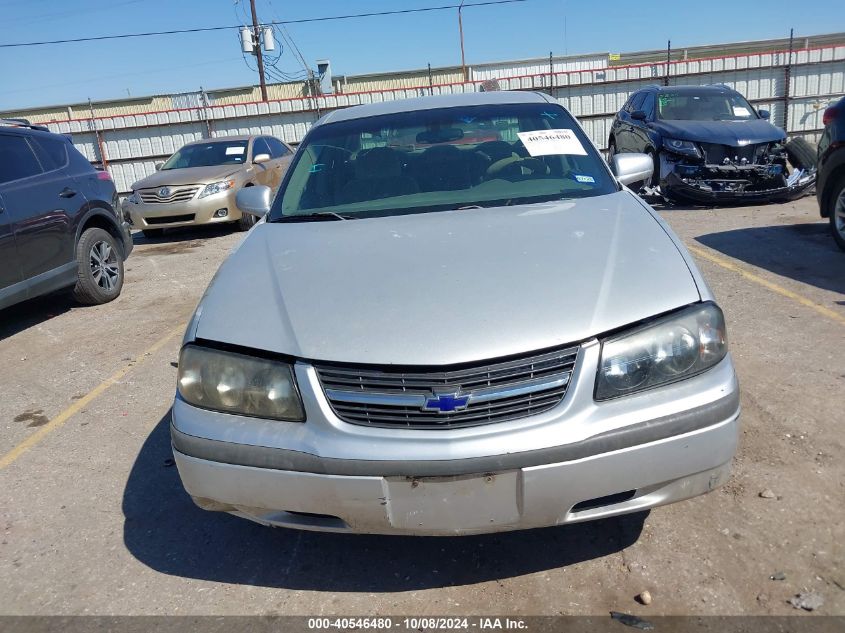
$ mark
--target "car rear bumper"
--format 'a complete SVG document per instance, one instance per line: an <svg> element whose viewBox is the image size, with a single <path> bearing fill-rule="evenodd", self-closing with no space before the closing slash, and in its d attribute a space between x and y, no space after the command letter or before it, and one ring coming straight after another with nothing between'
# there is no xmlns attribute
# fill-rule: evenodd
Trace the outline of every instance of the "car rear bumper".
<svg viewBox="0 0 845 633"><path fill-rule="evenodd" d="M225 511L266 525L325 531L389 534L460 535L544 527L591 520L640 511L707 493L728 481L738 436L738 412L728 419L706 428L644 444L572 460L511 469L442 476L381 475L337 475L246 466L193 457L174 449L175 460L184 486L198 506L211 510Z"/></svg>
<svg viewBox="0 0 845 633"><path fill-rule="evenodd" d="M172 203L124 203L124 207L132 222L133 228L143 230L229 222L240 219L242 214L235 204L235 191L231 190L226 192L184 202ZM221 217L215 217L215 212L222 209L226 209L226 215Z"/></svg>

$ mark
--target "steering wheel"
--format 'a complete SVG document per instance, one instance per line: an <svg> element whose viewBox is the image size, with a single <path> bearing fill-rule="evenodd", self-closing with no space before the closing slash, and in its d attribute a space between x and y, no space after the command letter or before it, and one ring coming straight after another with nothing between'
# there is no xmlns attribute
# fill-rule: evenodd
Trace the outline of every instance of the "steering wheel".
<svg viewBox="0 0 845 633"><path fill-rule="evenodd" d="M549 168L542 160L532 157L523 157L513 153L510 157L504 158L494 162L486 169L488 176L497 176L506 170L511 171L517 171L520 175L523 168L527 169L531 174L540 173L546 174L549 173Z"/></svg>

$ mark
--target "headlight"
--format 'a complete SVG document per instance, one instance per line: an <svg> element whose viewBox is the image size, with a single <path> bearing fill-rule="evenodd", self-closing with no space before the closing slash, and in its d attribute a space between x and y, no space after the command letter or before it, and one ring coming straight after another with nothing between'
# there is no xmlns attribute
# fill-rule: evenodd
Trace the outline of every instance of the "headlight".
<svg viewBox="0 0 845 633"><path fill-rule="evenodd" d="M698 148L694 142L668 138L664 138L663 143L664 148L672 152L683 155L688 156L700 157L701 155Z"/></svg>
<svg viewBox="0 0 845 633"><path fill-rule="evenodd" d="M139 194L137 191L133 191L127 198L126 201L132 204L139 204L142 202Z"/></svg>
<svg viewBox="0 0 845 633"><path fill-rule="evenodd" d="M707 303L689 308L636 331L603 341L601 357L595 393L596 400L604 400L640 391L680 380L699 373L713 366L723 359L727 353L727 338L723 314L715 304Z"/></svg>
<svg viewBox="0 0 845 633"><path fill-rule="evenodd" d="M235 184L235 180L228 180L213 183L206 185L204 189L200 192L199 198L203 198L207 196L217 194L232 188Z"/></svg>
<svg viewBox="0 0 845 633"><path fill-rule="evenodd" d="M304 412L293 374L292 366L285 363L187 344L182 350L179 361L177 386L179 394L187 402L198 407L224 412L277 420L304 421Z"/></svg>

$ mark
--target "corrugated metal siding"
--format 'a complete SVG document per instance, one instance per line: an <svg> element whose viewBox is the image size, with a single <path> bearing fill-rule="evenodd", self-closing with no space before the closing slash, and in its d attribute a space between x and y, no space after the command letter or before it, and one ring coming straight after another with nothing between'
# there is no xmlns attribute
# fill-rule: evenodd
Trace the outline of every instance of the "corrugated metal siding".
<svg viewBox="0 0 845 633"><path fill-rule="evenodd" d="M228 91L215 91L210 93L214 98L215 105L224 105L248 102L257 101L261 101L261 93L258 87L245 88Z"/></svg>
<svg viewBox="0 0 845 633"><path fill-rule="evenodd" d="M202 139L205 135L205 130L202 124L192 123L147 128L143 136L138 135L137 130L127 129L116 130L105 136L103 143L107 159L111 161L131 159L143 159L149 157L156 157L169 156L187 143Z"/></svg>
<svg viewBox="0 0 845 633"><path fill-rule="evenodd" d="M69 107L63 108L49 108L16 112L12 112L0 113L0 118L25 118L32 123L45 123L56 120L70 118L68 113Z"/></svg>
<svg viewBox="0 0 845 633"><path fill-rule="evenodd" d="M171 95L171 108L173 109L194 108L204 106L205 102L201 93L196 92ZM213 98L211 95L206 96L210 103Z"/></svg>
<svg viewBox="0 0 845 633"><path fill-rule="evenodd" d="M506 62L475 65L472 66L472 81L480 81L525 75L537 75L548 74L550 70L548 58L538 58L519 62ZM553 58L553 73L563 73L577 71L599 69L607 67L609 58L606 54L573 58Z"/></svg>
<svg viewBox="0 0 845 633"><path fill-rule="evenodd" d="M108 166L118 192L126 193L130 191L134 183L154 173L156 164L164 161L160 160L143 160L124 163L112 163Z"/></svg>
<svg viewBox="0 0 845 633"><path fill-rule="evenodd" d="M215 123L214 130L214 137L242 134L259 134L272 135L289 143L299 143L313 124L316 119L313 113L276 113L263 116L259 119L253 118L240 118L226 119Z"/></svg>
<svg viewBox="0 0 845 633"><path fill-rule="evenodd" d="M305 82L297 82L295 83L273 84L267 84L268 96L269 99L287 99L305 96Z"/></svg>
<svg viewBox="0 0 845 633"><path fill-rule="evenodd" d="M349 76L342 81L342 88L344 93L370 91L381 91L411 88L430 85L427 70L380 77L367 76L361 77ZM463 73L459 70L445 71L432 69L431 83L436 84L454 83L463 81Z"/></svg>
<svg viewBox="0 0 845 633"><path fill-rule="evenodd" d="M170 97L157 97L128 101L118 101L107 103L93 103L93 109L94 117L111 117L150 111L170 109L172 107ZM91 109L86 106L74 106L74 112L75 116L82 117L88 117L91 113Z"/></svg>

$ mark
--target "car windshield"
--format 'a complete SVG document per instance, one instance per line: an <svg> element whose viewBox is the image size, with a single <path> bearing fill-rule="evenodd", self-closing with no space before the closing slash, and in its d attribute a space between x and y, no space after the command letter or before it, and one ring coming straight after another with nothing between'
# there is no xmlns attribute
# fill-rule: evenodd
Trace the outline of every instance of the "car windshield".
<svg viewBox="0 0 845 633"><path fill-rule="evenodd" d="M662 92L657 94L657 118L668 120L723 121L745 121L759 118L751 105L740 95L733 93L701 92Z"/></svg>
<svg viewBox="0 0 845 633"><path fill-rule="evenodd" d="M234 141L218 141L203 143L198 143L184 146L169 158L160 169L165 170L232 164L236 165L246 163L248 140L236 140Z"/></svg>
<svg viewBox="0 0 845 633"><path fill-rule="evenodd" d="M276 197L269 221L295 220L302 217L340 219L519 204L602 195L616 191L616 185L603 160L565 109L553 104L499 104L493 105L422 110L343 121L318 126L306 137L296 156L280 195Z"/></svg>

